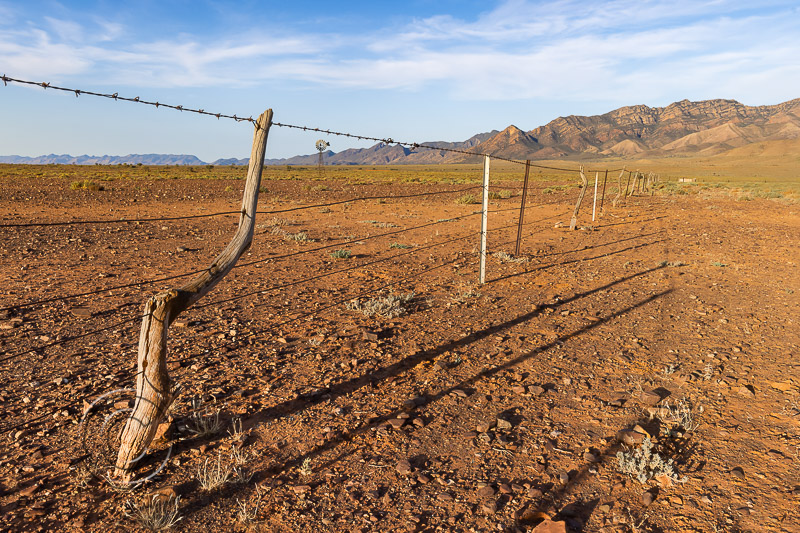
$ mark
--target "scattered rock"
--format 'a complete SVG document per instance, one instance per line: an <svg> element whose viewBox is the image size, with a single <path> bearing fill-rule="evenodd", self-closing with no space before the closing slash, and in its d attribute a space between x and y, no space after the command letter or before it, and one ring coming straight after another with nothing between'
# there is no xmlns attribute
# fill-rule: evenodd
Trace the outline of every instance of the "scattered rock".
<svg viewBox="0 0 800 533"><path fill-rule="evenodd" d="M741 387L737 390L737 391L739 395L749 398L754 398L755 396L755 388L751 385L745 385Z"/></svg>
<svg viewBox="0 0 800 533"><path fill-rule="evenodd" d="M651 505L655 501L656 497L656 493L652 491L646 491L640 496L640 500L642 504L646 507Z"/></svg>
<svg viewBox="0 0 800 533"><path fill-rule="evenodd" d="M402 410L406 412L411 412L416 409L417 405L417 404L414 399L409 399L404 401L401 407Z"/></svg>
<svg viewBox="0 0 800 533"><path fill-rule="evenodd" d="M600 462L600 458L596 455L588 451L583 454L584 461L585 460L591 463L598 463Z"/></svg>
<svg viewBox="0 0 800 533"><path fill-rule="evenodd" d="M176 489L177 485L168 485L151 491L150 496L165 499L174 499L178 497L178 492Z"/></svg>
<svg viewBox="0 0 800 533"><path fill-rule="evenodd" d="M484 498L488 498L494 496L496 493L495 489L491 486L487 485L477 490L477 493L479 497Z"/></svg>
<svg viewBox="0 0 800 533"><path fill-rule="evenodd" d="M483 502L480 507L481 510L484 514L493 515L497 512L497 502L493 501Z"/></svg>
<svg viewBox="0 0 800 533"><path fill-rule="evenodd" d="M531 385L533 386L529 386L527 390L529 394L536 396L543 395L546 391L544 388L538 385Z"/></svg>
<svg viewBox="0 0 800 533"><path fill-rule="evenodd" d="M505 483L501 483L497 485L499 490L502 494L512 494L513 492L511 486Z"/></svg>
<svg viewBox="0 0 800 533"><path fill-rule="evenodd" d="M654 391L648 391L646 392L642 392L639 398L645 405L653 407L657 405L662 399L661 395Z"/></svg>
<svg viewBox="0 0 800 533"><path fill-rule="evenodd" d="M413 468L408 460L402 460L397 463L395 468L398 473L402 475L408 475L413 472Z"/></svg>
<svg viewBox="0 0 800 533"><path fill-rule="evenodd" d="M545 520L536 526L532 531L532 533L567 533L566 523L561 521L557 522L553 521L549 519L545 519Z"/></svg>
<svg viewBox="0 0 800 533"><path fill-rule="evenodd" d="M731 475L739 479L744 479L745 475L744 471L742 467L736 466L738 467L734 467L731 471Z"/></svg>
<svg viewBox="0 0 800 533"><path fill-rule="evenodd" d="M641 433L629 429L627 430L622 430L617 434L617 438L620 442L629 446L634 446L642 443L645 439L645 435Z"/></svg>
<svg viewBox="0 0 800 533"><path fill-rule="evenodd" d="M304 494L310 491L312 486L308 485L297 485L292 487L292 491L296 493L297 494Z"/></svg>
<svg viewBox="0 0 800 533"><path fill-rule="evenodd" d="M479 434L480 433L487 433L490 429L494 428L496 424L496 420L492 420L494 421L479 424L475 427Z"/></svg>
<svg viewBox="0 0 800 533"><path fill-rule="evenodd" d="M74 316L79 317L87 318L92 316L92 311L87 307L81 306L71 307L71 312Z"/></svg>
<svg viewBox="0 0 800 533"><path fill-rule="evenodd" d="M496 422L496 425L497 429L502 430L510 430L513 426L511 422L507 420L502 418L498 418Z"/></svg>
<svg viewBox="0 0 800 533"><path fill-rule="evenodd" d="M394 429L398 429L402 428L406 421L405 419L396 418L388 420L388 422Z"/></svg>

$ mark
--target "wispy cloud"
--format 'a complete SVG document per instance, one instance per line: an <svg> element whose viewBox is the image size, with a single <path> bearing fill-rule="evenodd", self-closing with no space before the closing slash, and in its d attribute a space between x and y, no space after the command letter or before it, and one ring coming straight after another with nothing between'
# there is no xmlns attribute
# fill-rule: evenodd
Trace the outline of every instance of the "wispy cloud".
<svg viewBox="0 0 800 533"><path fill-rule="evenodd" d="M677 91L718 92L785 94L788 87L800 86L797 59L800 55L798 11L791 1L760 3L758 13L733 0L663 2L623 0L600 3L565 0L549 3L509 0L469 21L443 15L410 21L401 27L385 27L360 35L336 33L312 34L302 32L224 35L208 38L184 33L172 38L124 40L135 32L118 22L44 17L41 24L0 34L0 71L36 78L79 76L110 84L168 87L245 86L286 79L317 86L385 90L421 91L433 85L455 98L474 100L524 100L540 98L613 100L652 99Z"/></svg>

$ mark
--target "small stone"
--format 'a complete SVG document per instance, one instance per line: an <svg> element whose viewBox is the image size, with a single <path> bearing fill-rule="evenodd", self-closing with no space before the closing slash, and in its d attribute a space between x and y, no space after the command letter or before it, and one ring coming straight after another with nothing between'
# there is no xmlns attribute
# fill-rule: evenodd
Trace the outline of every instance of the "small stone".
<svg viewBox="0 0 800 533"><path fill-rule="evenodd" d="M376 500L380 498L380 494L378 490L371 490L366 493L366 495L369 497Z"/></svg>
<svg viewBox="0 0 800 533"><path fill-rule="evenodd" d="M402 428L406 421L407 420L396 418L392 419L391 418L388 422L394 429L398 429Z"/></svg>
<svg viewBox="0 0 800 533"><path fill-rule="evenodd" d="M528 387L528 393L537 396L544 394L546 392L544 388L538 385L533 385Z"/></svg>
<svg viewBox="0 0 800 533"><path fill-rule="evenodd" d="M176 489L176 485L168 485L154 490L150 492L151 497L157 497L163 499L173 499L177 498L178 494Z"/></svg>
<svg viewBox="0 0 800 533"><path fill-rule="evenodd" d="M625 445L632 446L640 444L644 441L645 435L632 430L621 430L617 435L617 439Z"/></svg>
<svg viewBox="0 0 800 533"><path fill-rule="evenodd" d="M532 533L567 533L566 524L565 522L561 521L556 522L549 519L545 519L532 530L531 529Z"/></svg>
<svg viewBox="0 0 800 533"><path fill-rule="evenodd" d="M478 424L475 429L480 433L486 433L491 429L495 427L496 423L496 421L492 421L490 422Z"/></svg>
<svg viewBox="0 0 800 533"><path fill-rule="evenodd" d="M755 397L755 390L753 386L751 385L747 385L740 387L737 391L739 395L749 398L751 398Z"/></svg>
<svg viewBox="0 0 800 533"><path fill-rule="evenodd" d="M516 394L524 394L527 392L527 388L524 386L514 386L510 389Z"/></svg>
<svg viewBox="0 0 800 533"><path fill-rule="evenodd" d="M87 318L92 316L91 310L87 307L81 306L71 308L71 312L74 316L79 317Z"/></svg>
<svg viewBox="0 0 800 533"><path fill-rule="evenodd" d="M494 496L496 493L495 489L491 486L487 485L477 490L477 493L479 497L484 498L488 498Z"/></svg>
<svg viewBox="0 0 800 533"><path fill-rule="evenodd" d="M510 430L513 426L511 422L507 420L502 418L498 418L496 422L496 425L497 429L502 430Z"/></svg>
<svg viewBox="0 0 800 533"><path fill-rule="evenodd" d="M441 493L437 496L437 500L444 502L452 502L453 500L453 496L448 493L444 492L446 493Z"/></svg>
<svg viewBox="0 0 800 533"><path fill-rule="evenodd" d="M292 491L296 493L297 494L304 494L310 491L312 486L308 485L297 485L292 487Z"/></svg>
<svg viewBox="0 0 800 533"><path fill-rule="evenodd" d="M460 389L455 389L450 393L454 396L461 398L467 398L467 394L464 390Z"/></svg>
<svg viewBox="0 0 800 533"><path fill-rule="evenodd" d="M731 471L731 474L735 477L739 479L744 479L745 475L744 471L742 467L736 466L738 467L734 467Z"/></svg>
<svg viewBox="0 0 800 533"><path fill-rule="evenodd" d="M14 438L15 440L19 440L27 434L27 430L23 429L18 431L14 434Z"/></svg>
<svg viewBox="0 0 800 533"><path fill-rule="evenodd" d="M600 461L599 457L592 453L588 451L583 454L584 461L585 460L590 463L599 463Z"/></svg>
<svg viewBox="0 0 800 533"><path fill-rule="evenodd" d="M481 504L480 509L484 514L493 515L497 512L497 503L494 501L488 501L490 502L485 502Z"/></svg>
<svg viewBox="0 0 800 533"><path fill-rule="evenodd" d="M411 465L408 460L402 460L397 463L396 468L397 472L402 475L407 475L412 473L413 469Z"/></svg>
<svg viewBox="0 0 800 533"><path fill-rule="evenodd" d="M639 398L645 405L650 406L656 406L662 399L661 395L653 391L643 392Z"/></svg>
<svg viewBox="0 0 800 533"><path fill-rule="evenodd" d="M177 252L181 253L182 252L186 252L190 250L187 247L183 246L179 246L176 248Z"/></svg>
<svg viewBox="0 0 800 533"><path fill-rule="evenodd" d="M601 504L598 508L599 511L604 514L609 512L611 508L611 505L607 503L603 503L605 504Z"/></svg>
<svg viewBox="0 0 800 533"><path fill-rule="evenodd" d="M528 497L534 499L539 498L543 496L543 492L539 489L534 487L532 487L528 489L527 493Z"/></svg>
<svg viewBox="0 0 800 533"><path fill-rule="evenodd" d="M646 507L651 505L655 501L656 495L653 491L646 491L640 496L640 500L642 504Z"/></svg>
<svg viewBox="0 0 800 533"><path fill-rule="evenodd" d="M171 439L173 434L174 426L172 422L163 422L158 425L155 435L153 439L155 441L162 439L166 441Z"/></svg>
<svg viewBox="0 0 800 533"><path fill-rule="evenodd" d="M497 485L499 490L502 494L509 494L513 493L511 486L505 483L501 483Z"/></svg>
<svg viewBox="0 0 800 533"><path fill-rule="evenodd" d="M431 478L425 474L419 473L417 476L417 481L422 484L428 484L431 480Z"/></svg>
<svg viewBox="0 0 800 533"><path fill-rule="evenodd" d="M411 412L416 409L417 405L415 401L413 399L409 399L404 401L401 407L402 410L406 412Z"/></svg>
<svg viewBox="0 0 800 533"><path fill-rule="evenodd" d="M569 477L568 473L564 472L561 472L558 477L560 482L563 484L567 484L569 481Z"/></svg>
<svg viewBox="0 0 800 533"><path fill-rule="evenodd" d="M122 410L127 409L131 407L131 401L129 400L122 400L114 403L114 408L118 410Z"/></svg>

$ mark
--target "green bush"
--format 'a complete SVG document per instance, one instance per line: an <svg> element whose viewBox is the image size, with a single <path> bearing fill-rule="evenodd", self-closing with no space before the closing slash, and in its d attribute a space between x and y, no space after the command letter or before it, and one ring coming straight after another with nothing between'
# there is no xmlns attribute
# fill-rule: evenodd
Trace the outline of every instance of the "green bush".
<svg viewBox="0 0 800 533"><path fill-rule="evenodd" d="M346 249L340 249L335 251L330 254L331 258L336 259L347 259L351 257L352 255L350 251Z"/></svg>
<svg viewBox="0 0 800 533"><path fill-rule="evenodd" d="M101 191L105 189L102 186L91 180L87 179L83 180L73 181L70 185L70 189L75 190L82 190Z"/></svg>

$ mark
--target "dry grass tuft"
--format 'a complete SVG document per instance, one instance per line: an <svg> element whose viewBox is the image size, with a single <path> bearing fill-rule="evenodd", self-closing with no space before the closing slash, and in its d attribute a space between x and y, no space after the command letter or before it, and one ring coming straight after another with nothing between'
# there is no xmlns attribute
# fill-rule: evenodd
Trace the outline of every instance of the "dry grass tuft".
<svg viewBox="0 0 800 533"><path fill-rule="evenodd" d="M137 503L129 500L125 502L123 513L125 516L135 521L138 526L149 531L161 531L169 529L176 525L183 518L179 516L179 507L180 495L176 498L167 498L157 495L153 495L151 499L141 503Z"/></svg>

